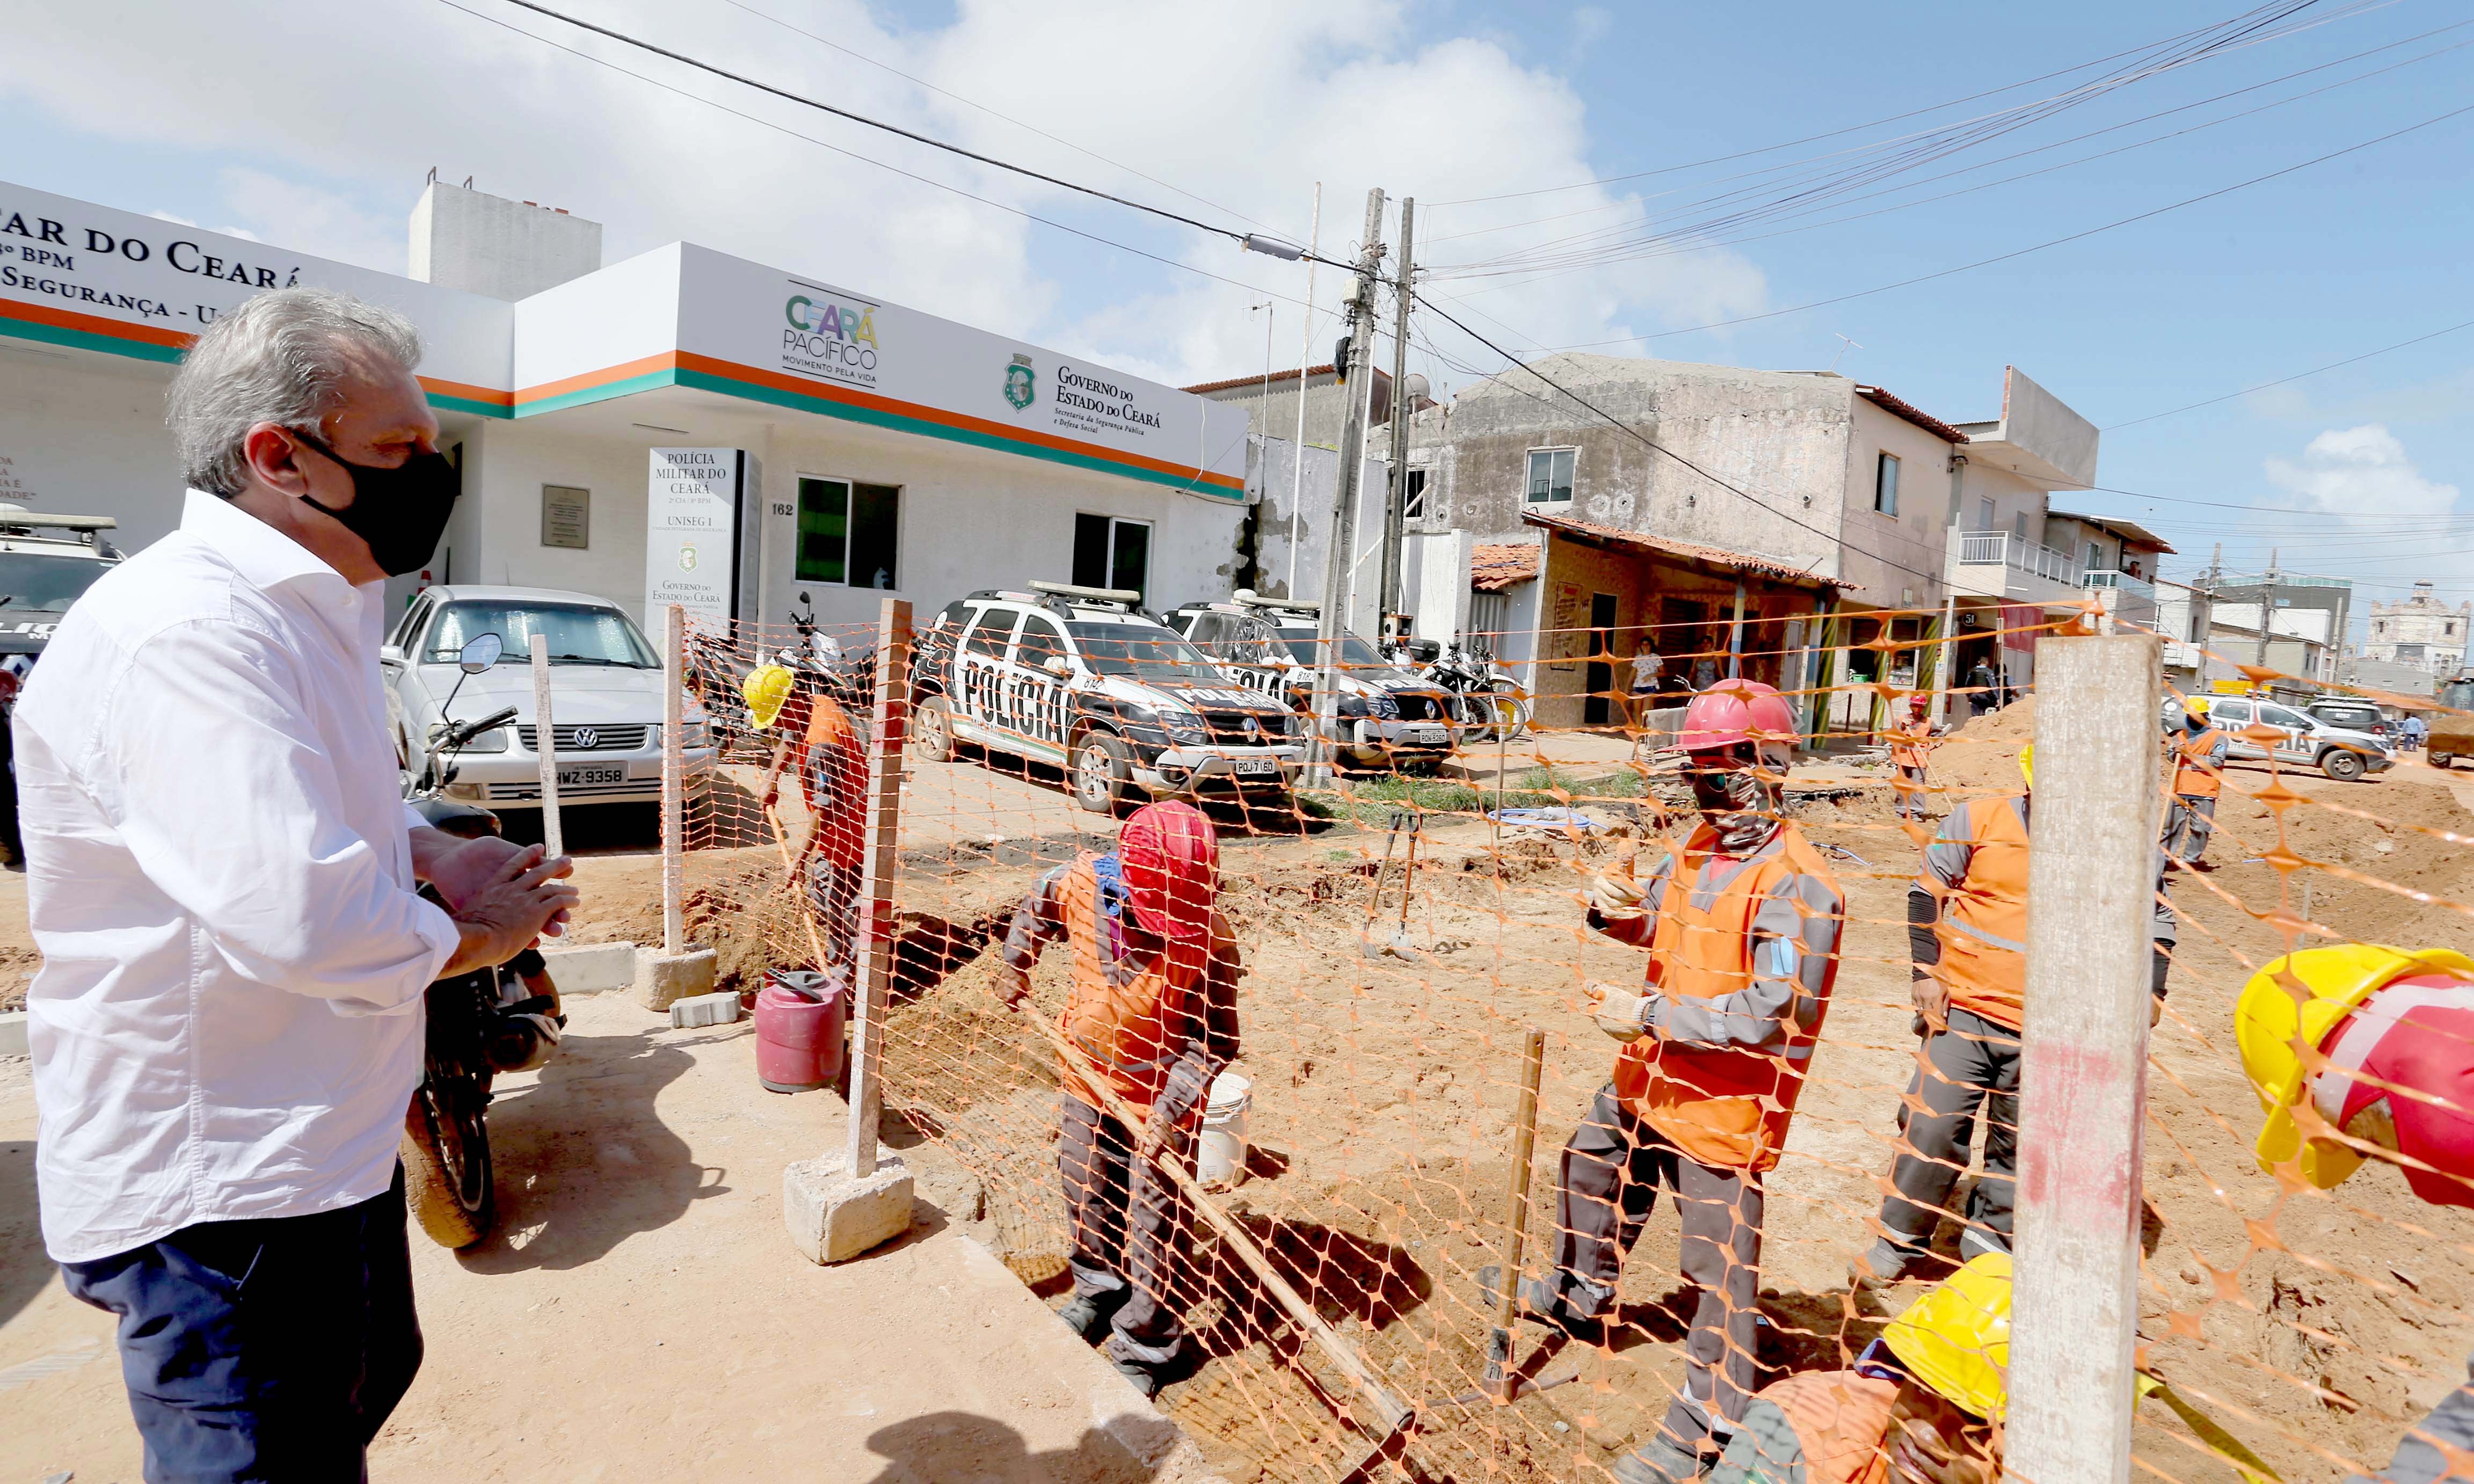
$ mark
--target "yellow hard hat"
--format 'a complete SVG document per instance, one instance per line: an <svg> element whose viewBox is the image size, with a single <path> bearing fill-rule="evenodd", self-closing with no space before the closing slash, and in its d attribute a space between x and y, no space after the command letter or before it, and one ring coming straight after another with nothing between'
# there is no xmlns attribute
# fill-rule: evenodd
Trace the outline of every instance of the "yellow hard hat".
<svg viewBox="0 0 2474 1484"><path fill-rule="evenodd" d="M2209 698L2203 694L2195 694L2183 698L2183 706L2186 714L2204 718L2209 714L2210 704Z"/></svg>
<svg viewBox="0 0 2474 1484"><path fill-rule="evenodd" d="M2270 961L2248 981L2237 1001L2235 1032L2244 1067L2267 1114L2254 1149L2264 1170L2292 1160L2311 1183L2325 1190L2341 1182L2359 1167L2363 1156L2348 1145L2302 1136L2291 1108L2305 1098L2309 1070L2295 1048L2296 1042L2317 1049L2340 1022L2378 989L2406 975L2438 972L2474 980L2474 960L2445 948L2412 951L2372 944L2351 943L2302 950ZM2286 980L2296 982L2309 999L2300 999Z"/></svg>
<svg viewBox="0 0 2474 1484"><path fill-rule="evenodd" d="M2020 756L2020 767L2024 780L2032 791L2033 784L2033 766L2034 745L2031 742L2023 747Z"/></svg>
<svg viewBox="0 0 2474 1484"><path fill-rule="evenodd" d="M777 664L766 664L757 667L742 683L741 692L749 711L752 724L758 731L768 730L773 726L794 687L794 676L788 669Z"/></svg>
<svg viewBox="0 0 2474 1484"><path fill-rule="evenodd" d="M1881 1338L1917 1381L1975 1417L1999 1422L2005 1411L2013 1270L2013 1259L2007 1253L1987 1253L1977 1255L1886 1326Z"/></svg>

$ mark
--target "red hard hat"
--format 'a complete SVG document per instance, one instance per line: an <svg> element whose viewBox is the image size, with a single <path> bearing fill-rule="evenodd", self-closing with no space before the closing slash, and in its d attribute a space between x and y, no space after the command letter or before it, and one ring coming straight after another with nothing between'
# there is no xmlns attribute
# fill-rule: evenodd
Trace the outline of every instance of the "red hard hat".
<svg viewBox="0 0 2474 1484"><path fill-rule="evenodd" d="M1172 800L1146 804L1128 818L1120 837L1119 856L1133 915L1143 928L1161 937L1184 940L1200 938L1207 932L1216 887L1217 856L1216 831L1208 817L1191 804Z"/></svg>
<svg viewBox="0 0 2474 1484"><path fill-rule="evenodd" d="M1718 750L1745 742L1789 743L1798 733L1792 711L1774 687L1758 682L1732 678L1718 682L1693 697L1686 710L1676 744L1686 752Z"/></svg>

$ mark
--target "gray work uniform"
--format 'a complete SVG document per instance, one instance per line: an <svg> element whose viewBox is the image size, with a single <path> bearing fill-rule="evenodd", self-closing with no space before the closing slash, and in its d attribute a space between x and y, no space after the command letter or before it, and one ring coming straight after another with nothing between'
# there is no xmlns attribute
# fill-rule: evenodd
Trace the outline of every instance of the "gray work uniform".
<svg viewBox="0 0 2474 1484"><path fill-rule="evenodd" d="M2412 1427L2400 1442L2388 1467L2374 1476L2353 1475L2344 1484L2474 1484L2474 1473L2451 1466L2447 1453L2474 1453L2474 1362L2468 1362L2468 1382L2447 1395L2428 1416Z"/></svg>
<svg viewBox="0 0 2474 1484"><path fill-rule="evenodd" d="M1924 1251L1970 1157L1979 1113L1984 1121L1983 1166L1966 1204L1959 1246L1962 1258L2012 1249L2018 1117L2022 1055L2021 1027L1953 1006L1942 1030L1926 1034L1899 1115L1899 1148L1880 1219L1885 1239L1904 1253ZM1941 962L1941 942L1935 932L1943 896L1964 884L1979 835L1975 812L2001 807L2014 811L2023 829L2028 824L2029 795L1966 800L1953 809L1923 854L1922 870L1910 887L1908 914L1911 961L1919 969L1935 970ZM2171 911L2161 899L2151 911L2152 993L2162 999L2170 949L2178 937ZM2166 890L2162 851L2156 860L2158 896ZM2024 954L2025 944L1995 943L1996 947Z"/></svg>
<svg viewBox="0 0 2474 1484"><path fill-rule="evenodd" d="M1071 1236L1069 1266L1079 1297L1131 1293L1114 1315L1104 1350L1111 1358L1159 1366L1176 1357L1185 1330L1172 1299L1178 1253L1185 1248L1177 1191L1151 1162L1135 1156L1134 1134L1115 1117L1070 1093L1060 1096L1059 1165ZM1235 991L1240 967L1233 957L1215 953L1204 966L1204 1010L1200 1023L1169 1024L1163 1053L1173 1063L1153 1110L1164 1131L1163 1146L1192 1173L1198 1119L1213 1079L1241 1053ZM1046 944L1066 938L1063 890L1072 864L1049 871L1016 909L1001 953L1006 964L1027 975ZM1161 942L1136 925L1112 869L1101 869L1102 955L1108 983L1120 988L1152 968Z"/></svg>
<svg viewBox="0 0 2474 1484"><path fill-rule="evenodd" d="M1595 1319L1613 1310L1623 1256L1637 1243L1661 1184L1672 1193L1679 1216L1681 1275L1699 1293L1686 1340L1685 1384L1661 1424L1677 1445L1688 1450L1713 1431L1729 1429L1756 1389L1757 1302L1765 1192L1760 1171L1706 1166L1687 1156L1623 1104L1611 1082L1601 1090L1562 1154L1557 1189L1558 1236L1553 1282L1568 1313ZM1756 909L1750 930L1756 975L1750 986L1723 998L1669 1000L1653 993L1645 1004L1647 1034L1666 1041L1787 1055L1790 1039L1820 1025L1834 973L1845 901L1830 882L1796 872L1783 877ZM1591 909L1589 925L1620 940L1647 945L1677 857L1670 852L1644 880L1644 916L1610 921ZM1692 889L1705 904L1737 875L1783 848L1783 830L1746 857L1710 857L1702 863Z"/></svg>
<svg viewBox="0 0 2474 1484"><path fill-rule="evenodd" d="M2175 795L2168 806L2163 841L2165 849L2175 859L2187 864L2201 860L2213 832L2219 799L2211 795ZM2229 754L2229 737L2222 734L2201 760L2208 768L2221 775Z"/></svg>

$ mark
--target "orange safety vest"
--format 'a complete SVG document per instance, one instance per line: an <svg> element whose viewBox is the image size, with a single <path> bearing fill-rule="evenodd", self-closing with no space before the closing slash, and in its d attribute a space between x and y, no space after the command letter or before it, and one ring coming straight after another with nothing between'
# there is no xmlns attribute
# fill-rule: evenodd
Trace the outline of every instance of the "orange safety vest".
<svg viewBox="0 0 2474 1484"><path fill-rule="evenodd" d="M1889 758L1894 766L1923 769L1927 765L1927 758L1932 744L1930 720L1927 719L1898 724L1890 729Z"/></svg>
<svg viewBox="0 0 2474 1484"><path fill-rule="evenodd" d="M1110 985L1103 936L1104 926L1093 856L1085 855L1065 874L1062 905L1071 958L1071 986L1059 1030L1082 1055L1060 1058L1064 1091L1097 1107L1106 1107L1090 1080L1095 1076L1139 1114L1148 1114L1187 1041L1187 1028L1201 1025L1205 1008L1205 976L1211 954L1233 946L1233 935L1216 911L1204 943L1172 942L1128 984Z"/></svg>
<svg viewBox="0 0 2474 1484"><path fill-rule="evenodd" d="M1974 849L1964 879L1941 893L1941 913L1934 930L1943 949L1937 976L1949 990L1951 1005L2015 1030L2023 1028L2029 835L2015 804L2024 794L1975 799L1966 806Z"/></svg>
<svg viewBox="0 0 2474 1484"><path fill-rule="evenodd" d="M1766 1172L1778 1161L1819 1029L1818 1016L1811 1032L1794 1030L1783 1056L1738 1048L1691 1046L1646 1035L1627 1045L1615 1067L1614 1087L1626 1106L1694 1161L1715 1167ZM1704 864L1715 856L1715 832L1704 822L1685 844L1664 886L1649 951L1648 985L1669 1000L1714 999L1748 988L1755 978L1750 929L1758 907L1783 876L1811 875L1837 890L1832 871L1791 824L1712 893L1707 906L1695 905L1693 886ZM1831 959L1823 989L1824 1010L1838 962Z"/></svg>
<svg viewBox="0 0 2474 1484"><path fill-rule="evenodd" d="M1763 1389L1755 1399L1775 1406L1792 1427L1801 1455L1801 1472L1793 1475L1807 1484L1880 1484L1888 1477L1887 1437L1900 1383L1847 1371L1806 1373L1785 1377ZM1771 1480L1765 1471L1759 1475L1765 1484L1783 1484L1783 1479Z"/></svg>
<svg viewBox="0 0 2474 1484"><path fill-rule="evenodd" d="M2226 738L2224 734L2213 725L2195 736L2187 736L2176 744L2177 763L2172 791L2178 796L2214 798L2220 796L2221 769L2208 762L2208 754Z"/></svg>
<svg viewBox="0 0 2474 1484"><path fill-rule="evenodd" d="M798 776L815 827L823 832L817 845L828 864L846 869L858 869L864 865L866 813L863 803L867 774L866 752L847 713L834 698L820 694L812 697L810 717L802 738L808 755ZM819 803L817 784L821 779L833 792Z"/></svg>

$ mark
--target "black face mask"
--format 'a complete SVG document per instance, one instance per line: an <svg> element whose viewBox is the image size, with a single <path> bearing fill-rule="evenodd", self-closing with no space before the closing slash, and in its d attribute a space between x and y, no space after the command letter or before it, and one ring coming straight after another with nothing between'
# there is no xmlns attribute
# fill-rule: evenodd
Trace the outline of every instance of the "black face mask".
<svg viewBox="0 0 2474 1484"><path fill-rule="evenodd" d="M347 471L353 482L354 502L343 508L330 507L304 494L303 502L334 519L366 542L374 561L389 575L404 575L421 570L429 560L443 535L459 494L460 481L454 466L443 452L413 453L398 468L350 463L316 437L287 428L291 435Z"/></svg>

